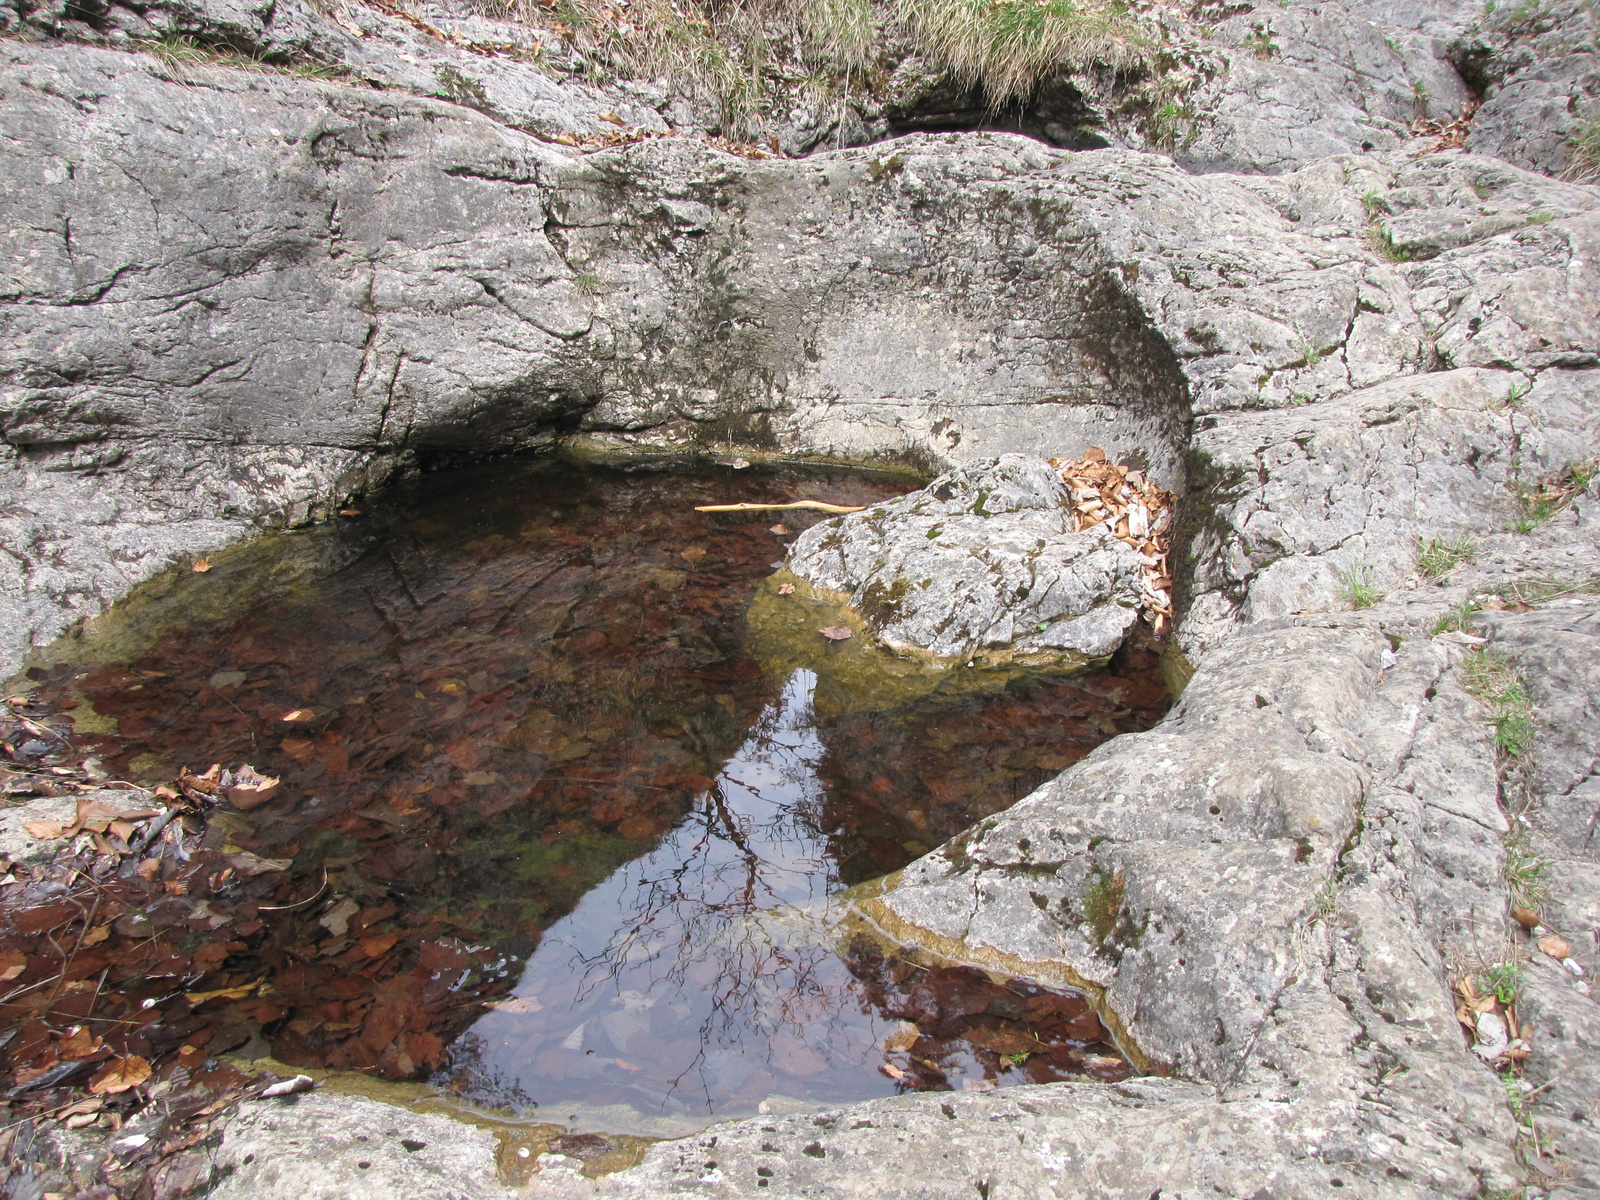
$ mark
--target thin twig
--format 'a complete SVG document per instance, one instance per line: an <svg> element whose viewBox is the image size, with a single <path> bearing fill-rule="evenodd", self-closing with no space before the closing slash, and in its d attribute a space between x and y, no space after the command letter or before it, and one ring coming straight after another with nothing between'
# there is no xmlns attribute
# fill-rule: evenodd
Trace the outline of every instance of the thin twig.
<svg viewBox="0 0 1600 1200"><path fill-rule="evenodd" d="M167 809L161 816L154 819L137 841L130 848L130 855L142 855L155 841L172 821L183 812L182 806L174 806Z"/></svg>
<svg viewBox="0 0 1600 1200"><path fill-rule="evenodd" d="M257 912L264 912L287 911L308 905L320 897L327 888L328 884L328 877L326 867L324 866L321 886L313 895L305 900L282 906L258 906Z"/></svg>
<svg viewBox="0 0 1600 1200"><path fill-rule="evenodd" d="M864 511L867 506L842 506L814 500L804 500L796 502L768 504L748 503L696 506L695 511L702 512L745 512L806 509L835 514L847 514Z"/></svg>

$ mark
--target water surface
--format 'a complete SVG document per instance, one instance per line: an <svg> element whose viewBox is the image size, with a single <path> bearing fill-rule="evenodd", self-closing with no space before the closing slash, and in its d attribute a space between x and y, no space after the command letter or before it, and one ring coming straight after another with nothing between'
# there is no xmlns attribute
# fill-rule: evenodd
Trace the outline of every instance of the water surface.
<svg viewBox="0 0 1600 1200"><path fill-rule="evenodd" d="M285 782L277 798L248 813L219 815L210 837L292 865L273 900L296 905L329 880L314 902L275 919L266 942L250 941L251 910L223 968L271 983L223 1027L293 1063L434 1078L440 1088L488 1107L615 1133L677 1134L720 1117L811 1108L918 1088L986 1087L1075 1075L1124 1075L1087 1004L1028 984L891 956L839 926L841 891L899 867L985 815L1006 807L1112 734L1150 726L1167 706L1151 646L1123 651L1107 670L1065 682L1019 677L984 694L933 692L877 712L819 708L812 671L765 669L746 646L745 606L813 515L694 513L696 503L815 498L866 505L910 489L900 478L804 468L588 469L549 461L477 467L427 476L331 527L267 539L150 587L32 673L49 697L74 704L80 742L95 743L111 774L125 778L247 762Z"/></svg>

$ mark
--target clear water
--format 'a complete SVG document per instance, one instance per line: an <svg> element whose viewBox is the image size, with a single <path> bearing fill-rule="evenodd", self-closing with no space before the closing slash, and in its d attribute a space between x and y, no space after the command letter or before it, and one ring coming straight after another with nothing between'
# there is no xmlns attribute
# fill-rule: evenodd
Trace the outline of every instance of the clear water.
<svg viewBox="0 0 1600 1200"><path fill-rule="evenodd" d="M925 695L874 711L830 711L811 671L764 668L747 643L746 605L810 517L788 513L706 517L696 503L813 498L869 504L910 488L902 479L798 468L623 471L542 462L496 464L429 476L333 527L269 539L152 586L32 672L45 697L77 706L78 737L120 778L247 762L285 782L279 797L254 811L220 815L208 837L291 863L271 901L296 902L329 879L318 902L265 923L242 911L225 978L271 977L270 1002L242 1001L225 1029L259 1034L285 1061L423 1078L471 1102L608 1133L676 1134L726 1116L813 1108L915 1088L989 1087L1082 1075L1126 1075L1082 998L882 953L840 925L842 890L892 870L1023 795L1115 732L1149 727L1167 707L1152 646L1123 651L1107 670L1068 681L1017 679L987 694Z"/></svg>

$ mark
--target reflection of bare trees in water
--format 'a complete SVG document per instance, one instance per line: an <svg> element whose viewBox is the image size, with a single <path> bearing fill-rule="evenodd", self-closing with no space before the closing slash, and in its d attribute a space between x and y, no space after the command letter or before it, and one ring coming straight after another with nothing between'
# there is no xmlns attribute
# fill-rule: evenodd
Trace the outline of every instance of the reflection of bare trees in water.
<svg viewBox="0 0 1600 1200"><path fill-rule="evenodd" d="M814 770L823 750L810 727L809 696L812 678L807 674L790 681L780 702L767 708L720 776L654 852L623 867L603 888L607 904L552 929L529 974L572 980L559 990L571 1000L541 1028L543 1045L555 1044L563 1029L586 1046L584 1030L600 1007L644 995L683 1014L676 1031L684 1056L657 1078L669 1096L689 1085L708 1109L720 1099L708 1056L739 1051L747 1073L772 1055L775 1041L805 1048L821 1069L836 1033L857 1044L872 1044L860 1031L870 1021L827 937L828 894L834 882L815 821L822 797ZM507 1092L504 1079L493 1082L495 1092Z"/></svg>

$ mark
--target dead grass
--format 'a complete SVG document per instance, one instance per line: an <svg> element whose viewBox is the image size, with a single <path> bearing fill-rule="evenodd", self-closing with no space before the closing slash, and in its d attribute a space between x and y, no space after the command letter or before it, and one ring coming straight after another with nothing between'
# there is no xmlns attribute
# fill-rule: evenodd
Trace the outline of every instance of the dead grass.
<svg viewBox="0 0 1600 1200"><path fill-rule="evenodd" d="M898 19L924 57L950 70L964 82L981 87L990 104L997 107L1027 98L1042 77L1063 66L1080 66L1095 63L1125 70L1142 60L1145 39L1126 11L1117 6L1076 3L1072 0L897 0Z"/></svg>
<svg viewBox="0 0 1600 1200"><path fill-rule="evenodd" d="M758 114L779 94L817 101L838 100L883 79L891 51L912 52L981 91L990 107L997 110L1026 99L1043 77L1058 69L1097 65L1124 71L1147 63L1154 42L1116 0L824 0L631 0L625 11L606 0L478 0L486 15L559 26L603 73L666 82L681 93L717 104L725 136L752 134Z"/></svg>
<svg viewBox="0 0 1600 1200"><path fill-rule="evenodd" d="M1600 180L1600 114L1596 114L1579 124L1570 137L1569 162L1564 177L1572 181L1583 182Z"/></svg>

